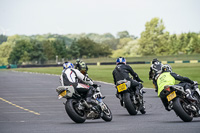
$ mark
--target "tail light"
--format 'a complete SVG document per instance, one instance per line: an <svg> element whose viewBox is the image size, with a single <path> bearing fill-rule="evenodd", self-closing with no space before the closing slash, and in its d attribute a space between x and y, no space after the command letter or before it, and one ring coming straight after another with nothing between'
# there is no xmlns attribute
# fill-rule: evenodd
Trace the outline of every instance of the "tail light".
<svg viewBox="0 0 200 133"><path fill-rule="evenodd" d="M165 91L171 92L170 91L170 87L166 88L165 87Z"/></svg>

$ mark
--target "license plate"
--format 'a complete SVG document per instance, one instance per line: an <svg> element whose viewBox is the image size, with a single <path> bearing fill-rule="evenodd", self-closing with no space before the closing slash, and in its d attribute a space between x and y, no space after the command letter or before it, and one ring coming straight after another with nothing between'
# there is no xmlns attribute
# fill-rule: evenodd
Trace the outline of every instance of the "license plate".
<svg viewBox="0 0 200 133"><path fill-rule="evenodd" d="M121 92L127 89L126 84L124 83L122 84L121 84L117 86L118 92Z"/></svg>
<svg viewBox="0 0 200 133"><path fill-rule="evenodd" d="M64 91L60 94L59 93L58 99L59 99L65 96L66 94L66 90Z"/></svg>
<svg viewBox="0 0 200 133"><path fill-rule="evenodd" d="M176 94L174 90L173 92L168 95L167 97L168 101L170 101L176 97Z"/></svg>

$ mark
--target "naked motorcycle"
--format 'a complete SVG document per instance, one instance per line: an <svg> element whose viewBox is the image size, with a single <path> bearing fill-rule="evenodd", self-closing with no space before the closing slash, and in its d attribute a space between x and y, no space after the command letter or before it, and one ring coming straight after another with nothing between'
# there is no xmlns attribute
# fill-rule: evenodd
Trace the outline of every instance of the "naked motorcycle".
<svg viewBox="0 0 200 133"><path fill-rule="evenodd" d="M84 123L86 119L98 119L102 118L104 121L108 122L112 120L112 115L111 111L108 107L103 101L104 98L106 98L102 96L99 85L95 86L97 87L94 87L92 99L92 103L90 104L89 105L86 101L86 93L81 92L77 92L79 91L73 88L75 87L71 86L60 86L55 90L59 93L58 95L58 99L65 98L67 99L66 103L64 103L66 112L68 115L74 122L79 123Z"/></svg>
<svg viewBox="0 0 200 133"><path fill-rule="evenodd" d="M117 92L116 96L120 99L120 102L121 106L122 106L127 109L128 113L131 115L136 115L138 112L139 111L143 114L145 114L146 113L144 103L143 97L143 93L142 88L139 93L140 94L135 94L137 93L130 88L130 83L131 85L130 81L125 80L121 80L117 82L116 86Z"/></svg>

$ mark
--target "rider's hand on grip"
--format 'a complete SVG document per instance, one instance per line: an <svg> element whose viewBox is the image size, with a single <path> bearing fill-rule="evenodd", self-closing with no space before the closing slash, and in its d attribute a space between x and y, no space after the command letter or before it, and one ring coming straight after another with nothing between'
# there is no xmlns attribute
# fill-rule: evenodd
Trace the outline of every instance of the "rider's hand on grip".
<svg viewBox="0 0 200 133"><path fill-rule="evenodd" d="M138 82L143 83L143 81L141 80Z"/></svg>
<svg viewBox="0 0 200 133"><path fill-rule="evenodd" d="M195 85L199 83L197 81L193 81L194 83L192 84L196 84Z"/></svg>
<svg viewBox="0 0 200 133"><path fill-rule="evenodd" d="M91 85L96 88L99 86L96 84Z"/></svg>

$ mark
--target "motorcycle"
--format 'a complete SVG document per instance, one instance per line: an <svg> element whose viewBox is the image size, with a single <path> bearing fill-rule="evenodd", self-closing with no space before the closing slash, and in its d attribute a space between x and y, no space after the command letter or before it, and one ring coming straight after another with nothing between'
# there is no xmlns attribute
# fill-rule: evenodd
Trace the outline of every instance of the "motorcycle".
<svg viewBox="0 0 200 133"><path fill-rule="evenodd" d="M174 110L177 116L185 122L189 122L193 120L193 117L200 117L200 92L198 86L200 84L196 84L192 85L192 89L191 95L197 99L197 101L193 101L193 100L187 98L186 95L188 94L184 89L182 86L174 85L169 85L165 86L163 90L161 91L160 96L160 97L164 97L167 99L168 103L168 107L169 111L172 110Z"/></svg>
<svg viewBox="0 0 200 133"><path fill-rule="evenodd" d="M65 98L67 99L66 103L64 103L66 112L68 115L74 122L79 123L84 123L86 119L98 119L102 118L104 121L108 122L112 120L112 115L111 111L108 107L103 101L102 99L106 98L104 97L103 97L100 90L100 86L97 85L93 91L94 92L91 101L93 102L90 104L88 104L85 99L86 99L86 94L82 92L78 92L73 86L59 86L56 90L58 93L58 99ZM84 86L86 86L85 84ZM88 85L87 87L89 87Z"/></svg>
<svg viewBox="0 0 200 133"><path fill-rule="evenodd" d="M140 94L136 94L136 92L135 92L130 88L131 82L126 80L121 80L117 82L116 86L117 92L116 96L120 99L120 103L122 107L126 108L129 114L132 115L136 115L138 112L139 111L143 114L145 114L146 113L143 99L143 93L142 88L139 93Z"/></svg>

